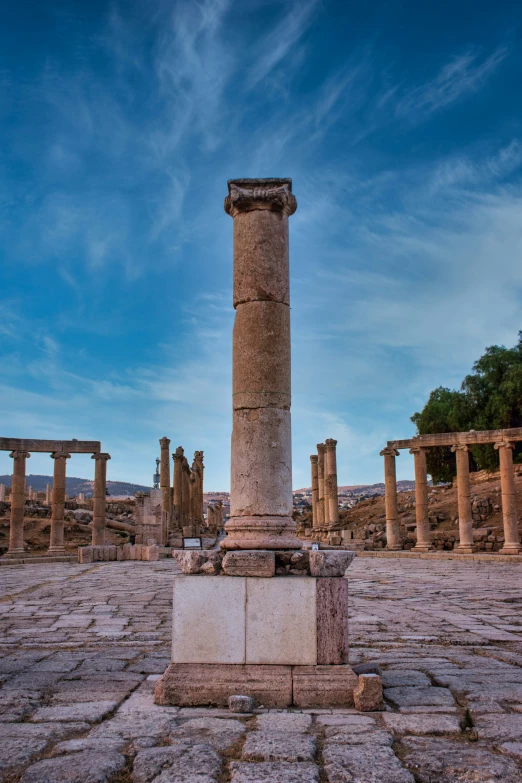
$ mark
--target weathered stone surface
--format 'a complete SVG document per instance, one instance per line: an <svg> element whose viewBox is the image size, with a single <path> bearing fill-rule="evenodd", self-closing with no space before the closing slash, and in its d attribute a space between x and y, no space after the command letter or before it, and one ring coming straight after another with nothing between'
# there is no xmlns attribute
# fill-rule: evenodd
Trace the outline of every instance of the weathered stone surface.
<svg viewBox="0 0 522 783"><path fill-rule="evenodd" d="M500 745L498 749L503 753L505 753L517 759L522 760L522 741L520 742L507 742Z"/></svg>
<svg viewBox="0 0 522 783"><path fill-rule="evenodd" d="M296 762L313 761L315 755L316 745L315 737L296 732L280 731L255 731L248 734L242 752L242 759L246 761L279 761Z"/></svg>
<svg viewBox="0 0 522 783"><path fill-rule="evenodd" d="M384 688L395 688L405 686L429 686L431 685L430 681L424 673L412 670L391 670L382 672L382 680ZM359 672L355 666L353 671Z"/></svg>
<svg viewBox="0 0 522 783"><path fill-rule="evenodd" d="M25 764L45 749L49 741L42 738L20 737L2 737L1 741L0 764L0 772L5 769L12 767L19 767Z"/></svg>
<svg viewBox="0 0 522 783"><path fill-rule="evenodd" d="M317 654L317 663L321 665L339 665L348 663L349 649L348 626L348 581L344 578L326 578L317 579L316 588Z"/></svg>
<svg viewBox="0 0 522 783"><path fill-rule="evenodd" d="M389 733L381 730L361 731L354 731L352 726L330 726L326 729L325 736L325 748L332 744L337 744L358 745L362 744L369 745L373 747L381 745L391 746L393 742L393 736Z"/></svg>
<svg viewBox="0 0 522 783"><path fill-rule="evenodd" d="M455 703L450 691L446 688L434 687L405 687L385 688L385 698L400 707L405 706L454 706Z"/></svg>
<svg viewBox="0 0 522 783"><path fill-rule="evenodd" d="M159 716L148 712L137 712L119 716L115 716L112 720L104 722L91 731L90 737L121 737L127 739L134 739L138 737L153 737L160 738L166 736L175 724L174 715L170 719L161 714Z"/></svg>
<svg viewBox="0 0 522 783"><path fill-rule="evenodd" d="M352 551L320 550L313 550L309 552L310 564L310 571L312 576L321 577L343 577L346 571L355 557L356 553Z"/></svg>
<svg viewBox="0 0 522 783"><path fill-rule="evenodd" d="M341 708L354 706L353 692L358 683L357 677L349 666L297 666L292 669L293 689L293 697L294 705L302 709L319 708Z"/></svg>
<svg viewBox="0 0 522 783"><path fill-rule="evenodd" d="M95 702L79 703L69 706L61 706L45 707L41 708L33 715L32 720L36 722L61 721L81 721L96 722L100 720L116 708L118 702L112 701L93 701Z"/></svg>
<svg viewBox="0 0 522 783"><path fill-rule="evenodd" d="M85 750L96 751L121 751L126 744L126 740L122 738L115 738L93 737L88 736L83 738L63 741L58 743L53 750L53 755L59 755L65 753L74 753Z"/></svg>
<svg viewBox="0 0 522 783"><path fill-rule="evenodd" d="M319 783L319 769L315 764L305 763L271 762L256 763L232 762L230 766L232 773L231 783Z"/></svg>
<svg viewBox="0 0 522 783"><path fill-rule="evenodd" d="M499 716L495 714L493 715L482 715L477 717L475 724L475 728L478 733L479 739L487 739L496 742L519 741L522 736L522 714L512 714Z"/></svg>
<svg viewBox="0 0 522 783"><path fill-rule="evenodd" d="M233 695L228 698L228 706L231 712L242 713L249 713L253 712L255 705L255 700L248 696L238 695Z"/></svg>
<svg viewBox="0 0 522 783"><path fill-rule="evenodd" d="M328 783L415 783L413 776L402 765L391 748L384 746L375 748L364 745L356 745L352 746L332 744L323 751L324 762Z"/></svg>
<svg viewBox="0 0 522 783"><path fill-rule="evenodd" d="M207 743L213 747L218 751L225 752L235 745L243 736L245 732L245 727L243 723L238 720L224 719L208 717L190 719L181 725L172 729L170 733L171 740L187 740L196 741L200 743Z"/></svg>
<svg viewBox="0 0 522 783"><path fill-rule="evenodd" d="M149 783L156 778L163 783L204 783L216 780L221 770L222 762L217 752L210 744L190 740L178 741L169 746L147 749L140 751L134 760L132 776L134 783Z"/></svg>
<svg viewBox="0 0 522 783"><path fill-rule="evenodd" d="M273 551L265 551L259 550L243 551L239 550L226 553L222 563L223 570L225 574L230 576L261 577L273 577L275 574L275 555Z"/></svg>
<svg viewBox="0 0 522 783"><path fill-rule="evenodd" d="M21 779L25 783L76 783L104 783L125 766L125 757L119 753L112 751L101 751L97 752L87 751L82 751L69 756L64 756L46 759L35 763L27 769Z"/></svg>
<svg viewBox="0 0 522 783"><path fill-rule="evenodd" d="M293 732L305 732L309 730L312 723L312 719L311 715L298 713L269 713L257 716L256 729L267 732L275 731L280 732L288 731Z"/></svg>
<svg viewBox="0 0 522 783"><path fill-rule="evenodd" d="M496 755L485 749L472 744L454 742L444 739L415 738L403 739L403 745L406 751L405 764L415 775L419 783L466 783L493 783L497 781L507 783L519 783L521 776L521 770L511 759Z"/></svg>
<svg viewBox="0 0 522 783"><path fill-rule="evenodd" d="M415 715L384 713L382 717L387 728L396 733L415 734L417 735L430 734L434 735L460 732L460 726L458 718L452 715L414 714Z"/></svg>
<svg viewBox="0 0 522 783"><path fill-rule="evenodd" d="M367 662L369 663L354 665L352 668L355 674L359 675L364 674L376 674L382 678L383 673L381 667L377 663L371 662Z"/></svg>
<svg viewBox="0 0 522 783"><path fill-rule="evenodd" d="M381 678L375 674L360 674L357 687L354 690L354 698L355 708L360 711L365 712L376 711L384 709L382 682Z"/></svg>

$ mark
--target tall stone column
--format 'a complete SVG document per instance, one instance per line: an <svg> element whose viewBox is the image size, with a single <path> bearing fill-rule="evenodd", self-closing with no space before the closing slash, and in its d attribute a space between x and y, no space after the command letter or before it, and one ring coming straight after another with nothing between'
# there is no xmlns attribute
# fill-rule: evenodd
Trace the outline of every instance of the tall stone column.
<svg viewBox="0 0 522 783"><path fill-rule="evenodd" d="M504 530L504 545L500 552L502 554L518 554L521 550L516 503L516 495L513 468L513 458L512 454L514 447L514 443L505 441L494 444L494 447L499 451L503 522Z"/></svg>
<svg viewBox="0 0 522 783"><path fill-rule="evenodd" d="M162 495L162 511L168 521L170 519L171 511L170 477L170 463L169 454L170 438L164 437L159 440L160 446L160 487Z"/></svg>
<svg viewBox="0 0 522 783"><path fill-rule="evenodd" d="M51 505L51 497L52 499L51 492L51 486L52 485L48 484L46 486L46 490L45 505Z"/></svg>
<svg viewBox="0 0 522 783"><path fill-rule="evenodd" d="M234 306L236 310L233 337L233 424L231 458L231 517L226 526L228 536L220 545L226 549L298 549L302 545L295 535L296 525L292 518L293 506L291 452L290 314L288 244L288 217L294 213L297 206L290 179L242 179L228 182L229 194L225 200L225 211L234 219Z"/></svg>
<svg viewBox="0 0 522 783"><path fill-rule="evenodd" d="M107 461L112 457L107 453L97 453L91 456L95 461L95 471L93 501L93 513L92 546L103 546L105 542L106 512L106 481Z"/></svg>
<svg viewBox="0 0 522 783"><path fill-rule="evenodd" d="M338 524L339 520L338 493L336 450L337 441L333 439L326 439L325 444L325 507L328 506L328 524L330 527Z"/></svg>
<svg viewBox="0 0 522 783"><path fill-rule="evenodd" d="M394 551L402 549L397 501L396 472L396 464L395 460L399 453L398 449L390 448L385 448L380 453L384 458L385 495L386 529L387 549Z"/></svg>
<svg viewBox="0 0 522 783"><path fill-rule="evenodd" d="M430 551L432 547L430 539L430 534L428 508L428 492L426 462L426 455L427 449L423 447L417 446L409 450L414 456L415 478L415 504L417 532L417 542L414 548L416 551L425 552Z"/></svg>
<svg viewBox="0 0 522 783"><path fill-rule="evenodd" d="M325 526L327 517L325 495L325 444L321 443L317 444L318 456L318 492L317 515L317 522L319 529L323 528Z"/></svg>
<svg viewBox="0 0 522 783"><path fill-rule="evenodd" d="M183 470L184 450L180 445L172 455L174 463L173 476L173 528L177 530L183 528L182 511L183 481Z"/></svg>
<svg viewBox="0 0 522 783"><path fill-rule="evenodd" d="M26 465L26 459L30 457L29 451L12 451L9 456L14 459L10 501L11 499L11 507L9 545L7 556L16 557L24 554L24 542L23 538L24 530L25 479Z"/></svg>
<svg viewBox="0 0 522 783"><path fill-rule="evenodd" d="M476 548L473 544L471 497L469 470L469 450L467 445L463 444L455 444L450 450L456 454L457 476L458 512L459 516L459 543L455 548L457 552L470 554L474 552Z"/></svg>
<svg viewBox="0 0 522 783"><path fill-rule="evenodd" d="M184 535L193 535L192 530L193 521L191 517L190 488L190 467L187 458L184 456L182 466L182 509L183 531Z"/></svg>
<svg viewBox="0 0 522 783"><path fill-rule="evenodd" d="M318 525L318 514L317 516L318 508L318 454L310 455L311 467L311 481L312 503L312 528L315 529Z"/></svg>
<svg viewBox="0 0 522 783"><path fill-rule="evenodd" d="M196 515L196 522L201 525L203 523L204 513L204 462L203 464L204 455L204 451L195 451L194 456L194 460L198 468L196 477L197 479L197 492L195 513Z"/></svg>
<svg viewBox="0 0 522 783"><path fill-rule="evenodd" d="M189 476L190 507L190 523L192 527L192 535L198 535L198 522L196 517L197 511L198 483L198 467L194 461Z"/></svg>
<svg viewBox="0 0 522 783"><path fill-rule="evenodd" d="M65 553L64 542L64 512L66 481L66 461L71 455L64 452L55 452L50 456L54 461L54 470L52 500L52 507L51 524L49 554L61 555Z"/></svg>

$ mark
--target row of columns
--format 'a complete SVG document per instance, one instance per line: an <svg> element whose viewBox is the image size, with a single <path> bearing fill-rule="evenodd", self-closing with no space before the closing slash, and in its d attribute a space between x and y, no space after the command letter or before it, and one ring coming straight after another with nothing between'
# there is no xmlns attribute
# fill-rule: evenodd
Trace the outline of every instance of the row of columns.
<svg viewBox="0 0 522 783"><path fill-rule="evenodd" d="M310 455L311 467L312 497L312 530L318 533L329 530L335 527L339 521L338 488L337 473L336 450L337 441L333 439L328 439L323 443L317 444L317 454Z"/></svg>
<svg viewBox="0 0 522 783"><path fill-rule="evenodd" d="M7 556L12 557L19 557L24 555L24 521L26 461L31 455L26 451L13 451L9 454L13 461L9 546ZM52 452L51 457L54 461L54 474L53 478L51 524L49 554L57 555L65 553L64 542L64 518L66 475L66 461L71 455L65 452ZM106 468L110 455L106 453L97 453L92 456L95 462L92 539L92 545L104 545L105 541L106 479ZM47 484L46 501L50 493L50 486Z"/></svg>
<svg viewBox="0 0 522 783"><path fill-rule="evenodd" d="M46 485L45 505L51 505L51 484ZM6 487L4 484L0 484L0 502L5 502L6 494ZM29 487L27 494L29 500L37 500L37 492L33 492L32 487Z"/></svg>
<svg viewBox="0 0 522 783"><path fill-rule="evenodd" d="M500 554L517 554L521 551L518 523L512 454L515 443L508 441L494 443L494 448L499 451L504 535L504 544ZM461 553L474 553L469 465L469 447L464 444L456 444L450 448L456 454L459 531L459 543L455 549ZM415 446L409 451L414 457L416 526L417 534L416 551L425 552L432 550L429 523L427 471L426 462L427 447ZM397 503L396 472L395 458L399 455L399 450L388 446L380 452L384 459L386 524L387 549L398 550L402 548Z"/></svg>
<svg viewBox="0 0 522 783"><path fill-rule="evenodd" d="M203 514L204 474L203 451L195 451L192 466L188 462L182 447L178 447L172 455L173 463L173 487L170 486L170 462L169 455L170 439L164 436L160 441L160 487L162 494L162 507L165 541L170 534L178 534L182 531L187 536L198 535L204 520Z"/></svg>

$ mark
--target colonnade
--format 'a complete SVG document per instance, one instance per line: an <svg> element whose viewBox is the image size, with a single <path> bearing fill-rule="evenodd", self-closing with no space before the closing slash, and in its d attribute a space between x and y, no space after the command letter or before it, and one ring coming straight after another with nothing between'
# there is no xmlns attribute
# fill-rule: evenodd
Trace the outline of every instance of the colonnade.
<svg viewBox="0 0 522 783"><path fill-rule="evenodd" d="M456 457L459 539L454 551L471 555L475 550L473 539L469 457L470 446L491 442L499 453L504 535L504 544L499 554L518 554L521 550L513 466L513 451L516 440L522 440L522 429L518 429L459 433L449 433L421 436L408 440L388 442L387 446L380 453L384 458L386 525L387 549L397 550L402 548L397 503L396 470L395 461L400 449L407 448L414 457L415 483L415 504L417 541L413 551L427 552L433 549L430 538L426 457L430 447L450 446Z"/></svg>
<svg viewBox="0 0 522 783"><path fill-rule="evenodd" d="M50 543L48 551L50 555L65 555L64 538L64 519L66 476L66 460L70 458L72 453L88 453L94 451L91 458L95 460L94 496L94 506L92 536L92 545L103 545L105 541L106 471L107 462L110 458L109 454L100 452L100 442L60 441L47 441L15 439L0 439L0 450L7 450L6 445L17 446L10 451L10 456L13 460L13 468L10 500L11 504L9 540L9 547L5 557L16 558L24 555L24 519L26 472L26 464L31 455L29 450L24 445L32 446L32 451L51 451L51 457L54 461L52 497L50 499L50 485L47 485L46 498L52 501Z"/></svg>
<svg viewBox="0 0 522 783"><path fill-rule="evenodd" d="M195 451L191 467L184 454L184 450L180 445L172 455L173 463L173 485L170 487L170 462L169 455L170 439L164 436L160 441L160 487L162 494L162 509L165 540L171 535L181 535L190 536L199 535L204 522L203 507L204 465L203 461L204 455L203 451Z"/></svg>
<svg viewBox="0 0 522 783"><path fill-rule="evenodd" d="M326 439L324 443L317 444L317 454L310 455L311 467L312 499L312 537L322 539L327 538L328 533L338 525L339 519L338 490L336 452L337 441L333 439Z"/></svg>

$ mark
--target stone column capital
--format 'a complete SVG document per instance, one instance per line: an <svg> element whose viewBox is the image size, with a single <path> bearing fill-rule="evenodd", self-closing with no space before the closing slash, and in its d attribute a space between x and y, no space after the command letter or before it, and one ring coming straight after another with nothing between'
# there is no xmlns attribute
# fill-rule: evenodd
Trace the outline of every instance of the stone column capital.
<svg viewBox="0 0 522 783"><path fill-rule="evenodd" d="M459 451L468 452L469 448L467 444L456 444L452 446L451 447L451 451L454 452Z"/></svg>
<svg viewBox="0 0 522 783"><path fill-rule="evenodd" d="M257 210L268 210L282 213L290 217L296 210L297 204L295 197L292 193L292 180L288 178L271 178L269 179L240 179L228 181L229 194L225 199L224 206L225 212L234 218L241 213Z"/></svg>
<svg viewBox="0 0 522 783"><path fill-rule="evenodd" d="M93 454L91 458L95 460L98 460L107 461L111 459L111 456L107 453L103 453L100 452Z"/></svg>
<svg viewBox="0 0 522 783"><path fill-rule="evenodd" d="M311 463L318 463L318 459L319 459L317 454L312 454L314 455L310 455L310 459Z"/></svg>
<svg viewBox="0 0 522 783"><path fill-rule="evenodd" d="M324 443L320 443L318 444L317 445L317 450L319 455L324 454L326 447Z"/></svg>
<svg viewBox="0 0 522 783"><path fill-rule="evenodd" d="M410 454L416 454L424 452L425 453L427 453L431 450L427 447L421 446L413 446L409 451Z"/></svg>
<svg viewBox="0 0 522 783"><path fill-rule="evenodd" d="M159 440L159 442L161 449L168 449L170 445L170 439L165 436Z"/></svg>
<svg viewBox="0 0 522 783"><path fill-rule="evenodd" d="M326 439L325 442L325 450L327 451L335 449L337 444L337 440L333 439Z"/></svg>
<svg viewBox="0 0 522 783"><path fill-rule="evenodd" d="M195 451L194 454L194 461L203 467L203 463L204 453L203 451Z"/></svg>
<svg viewBox="0 0 522 783"><path fill-rule="evenodd" d="M27 451L18 450L14 450L8 455L12 458L15 459L26 458L30 458L31 454Z"/></svg>
<svg viewBox="0 0 522 783"><path fill-rule="evenodd" d="M172 457L174 461L178 462L182 462L184 458L184 450L180 445L173 454L172 452Z"/></svg>
<svg viewBox="0 0 522 783"><path fill-rule="evenodd" d="M49 456L53 459L67 459L71 457L71 454L66 452L54 452Z"/></svg>
<svg viewBox="0 0 522 783"><path fill-rule="evenodd" d="M494 444L494 448L497 450L504 447L512 451L515 447L515 443L511 441L502 441Z"/></svg>
<svg viewBox="0 0 522 783"><path fill-rule="evenodd" d="M391 447L385 447L384 449L380 451L380 456L391 456L395 457L400 456L400 453L398 449Z"/></svg>

